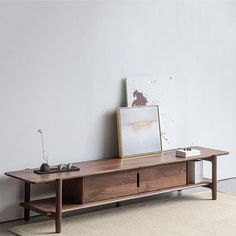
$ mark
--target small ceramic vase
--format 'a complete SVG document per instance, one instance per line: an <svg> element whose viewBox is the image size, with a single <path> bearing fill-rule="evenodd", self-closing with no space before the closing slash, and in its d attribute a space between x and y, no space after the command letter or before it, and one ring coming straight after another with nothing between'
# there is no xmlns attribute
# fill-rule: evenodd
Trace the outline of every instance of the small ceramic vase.
<svg viewBox="0 0 236 236"><path fill-rule="evenodd" d="M48 163L43 163L40 167L40 171L45 172L49 172L50 170L50 165L49 167Z"/></svg>

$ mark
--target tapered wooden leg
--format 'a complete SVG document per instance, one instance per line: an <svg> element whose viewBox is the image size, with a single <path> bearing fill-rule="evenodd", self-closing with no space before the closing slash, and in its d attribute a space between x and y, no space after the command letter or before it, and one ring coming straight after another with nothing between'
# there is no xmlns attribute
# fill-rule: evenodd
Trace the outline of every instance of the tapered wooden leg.
<svg viewBox="0 0 236 236"><path fill-rule="evenodd" d="M56 233L61 233L62 214L62 179L57 179L56 182L56 210L55 223Z"/></svg>
<svg viewBox="0 0 236 236"><path fill-rule="evenodd" d="M214 156L211 161L212 165L212 200L216 200L217 198L217 158L218 157Z"/></svg>
<svg viewBox="0 0 236 236"><path fill-rule="evenodd" d="M29 202L30 200L30 183L26 182L25 181L24 192L24 200L25 202ZM26 208L24 208L24 219L25 221L29 221L30 217L30 210Z"/></svg>
<svg viewBox="0 0 236 236"><path fill-rule="evenodd" d="M177 192L177 196L181 196L182 194L182 190L178 190Z"/></svg>

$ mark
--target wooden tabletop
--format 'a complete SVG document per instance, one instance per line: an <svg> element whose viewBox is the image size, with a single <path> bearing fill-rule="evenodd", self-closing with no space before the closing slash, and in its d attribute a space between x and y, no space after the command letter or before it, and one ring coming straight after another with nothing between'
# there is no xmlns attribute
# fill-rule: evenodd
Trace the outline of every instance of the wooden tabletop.
<svg viewBox="0 0 236 236"><path fill-rule="evenodd" d="M54 181L57 179L71 179L81 177L94 175L114 172L126 170L135 169L151 166L161 165L171 163L184 162L182 161L201 159L206 159L213 156L217 156L226 155L230 152L218 150L200 147L195 147L193 148L201 150L201 155L193 157L188 158L176 157L176 150L172 150L164 151L162 153L150 156L145 156L133 158L125 159L115 158L105 159L90 161L83 162L73 163L73 165L79 167L81 171L64 172L60 173L46 174L41 175L34 173L32 169L16 171L8 172L5 173L6 175L23 181L35 184L38 183L45 183Z"/></svg>

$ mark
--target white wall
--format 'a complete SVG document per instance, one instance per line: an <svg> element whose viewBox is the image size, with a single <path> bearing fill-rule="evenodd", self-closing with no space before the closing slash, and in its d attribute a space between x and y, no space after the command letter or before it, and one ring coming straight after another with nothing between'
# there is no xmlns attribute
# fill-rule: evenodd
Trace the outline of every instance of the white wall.
<svg viewBox="0 0 236 236"><path fill-rule="evenodd" d="M6 171L39 166L41 162L40 138L36 131L41 127L45 132L45 141L51 164L68 162L72 162L117 156L117 142L114 109L125 104L124 77L150 75L162 80L161 74L167 74L173 77L175 94L169 98L176 101L177 118L176 123L176 146L195 144L229 150L232 154L219 162L219 178L226 178L236 176L235 142L236 134L235 88L236 84L236 2L219 0L193 1L172 1L125 1L41 2L0 2L0 109L1 113L0 126L0 221L21 217L21 210L17 205L22 196L22 187L18 181L4 177L3 173Z"/></svg>

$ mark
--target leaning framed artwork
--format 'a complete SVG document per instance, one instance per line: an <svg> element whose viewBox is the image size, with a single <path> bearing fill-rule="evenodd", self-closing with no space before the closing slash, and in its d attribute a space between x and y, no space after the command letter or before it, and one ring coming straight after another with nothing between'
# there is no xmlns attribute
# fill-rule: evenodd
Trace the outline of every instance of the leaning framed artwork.
<svg viewBox="0 0 236 236"><path fill-rule="evenodd" d="M160 125L159 108L155 105L151 106L125 107L117 107L117 125L118 133L119 155L122 158L140 156L154 154L162 152L162 146Z"/></svg>

